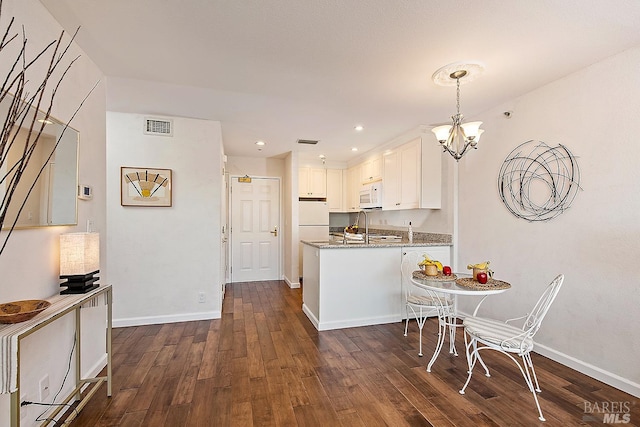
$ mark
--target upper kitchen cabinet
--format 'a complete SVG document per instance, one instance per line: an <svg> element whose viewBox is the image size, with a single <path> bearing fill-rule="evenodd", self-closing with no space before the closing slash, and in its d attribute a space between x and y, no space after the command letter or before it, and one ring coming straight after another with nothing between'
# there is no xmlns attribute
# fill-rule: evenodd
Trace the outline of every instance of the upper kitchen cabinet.
<svg viewBox="0 0 640 427"><path fill-rule="evenodd" d="M326 198L329 212L347 212L347 204L346 177L347 171L340 169L327 169L326 172L327 187Z"/></svg>
<svg viewBox="0 0 640 427"><path fill-rule="evenodd" d="M377 181L382 179L382 156L377 156L367 160L361 164L361 181L363 184Z"/></svg>
<svg viewBox="0 0 640 427"><path fill-rule="evenodd" d="M441 207L441 155L436 144L423 143L422 138L418 137L384 154L383 159L383 210L394 210L428 208L436 209Z"/></svg>
<svg viewBox="0 0 640 427"><path fill-rule="evenodd" d="M362 185L360 181L361 177L361 164L348 168L347 173L347 207L346 211L351 212L357 212L360 210L359 203L359 195L360 189Z"/></svg>
<svg viewBox="0 0 640 427"><path fill-rule="evenodd" d="M299 198L327 198L327 176L326 169L322 168L306 167L301 167L299 170Z"/></svg>
<svg viewBox="0 0 640 427"><path fill-rule="evenodd" d="M431 209L440 209L442 206L442 149L440 145L428 137L422 137L421 146L421 179L420 208Z"/></svg>

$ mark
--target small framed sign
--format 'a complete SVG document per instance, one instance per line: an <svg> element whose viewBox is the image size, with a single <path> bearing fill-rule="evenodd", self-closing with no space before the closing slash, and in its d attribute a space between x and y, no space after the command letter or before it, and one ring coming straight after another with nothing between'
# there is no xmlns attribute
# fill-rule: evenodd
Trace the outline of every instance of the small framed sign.
<svg viewBox="0 0 640 427"><path fill-rule="evenodd" d="M143 168L139 167L121 167L121 206L128 206L172 207L172 169Z"/></svg>

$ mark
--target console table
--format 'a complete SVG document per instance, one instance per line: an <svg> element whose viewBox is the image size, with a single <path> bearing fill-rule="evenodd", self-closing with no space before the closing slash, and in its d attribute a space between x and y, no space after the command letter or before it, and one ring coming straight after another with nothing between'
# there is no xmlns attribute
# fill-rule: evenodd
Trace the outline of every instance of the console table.
<svg viewBox="0 0 640 427"><path fill-rule="evenodd" d="M111 396L111 390L112 368L111 364L112 304L112 285L103 285L85 294L67 295L57 295L47 299L52 305L32 319L16 324L0 324L0 354L2 361L0 368L0 393L11 393L11 426L16 427L20 426L20 350L21 340L69 313L75 312L75 330L77 343L75 353L75 364L76 386L61 403L67 404L74 398L79 401L75 411L70 414L65 423L70 423L96 392L103 382L107 382L107 396ZM106 349L107 357L106 376L83 379L81 371L81 336L80 332L81 324L81 308L86 305L99 302L102 297L107 310L106 342ZM80 394L82 388L91 383L95 383L82 400ZM54 418L67 406L58 406L47 418ZM43 426L49 425L48 420Z"/></svg>

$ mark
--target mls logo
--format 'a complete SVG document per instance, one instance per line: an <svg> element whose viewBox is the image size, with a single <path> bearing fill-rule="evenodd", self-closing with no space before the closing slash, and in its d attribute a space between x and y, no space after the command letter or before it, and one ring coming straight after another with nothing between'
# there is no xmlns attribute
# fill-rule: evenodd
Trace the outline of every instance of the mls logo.
<svg viewBox="0 0 640 427"><path fill-rule="evenodd" d="M629 413L606 413L602 415L604 416L603 421L604 424L626 424L630 422L631 417Z"/></svg>
<svg viewBox="0 0 640 427"><path fill-rule="evenodd" d="M602 420L603 424L626 424L630 423L631 417L630 411L631 407L631 402L593 402L584 401L584 413L589 415L583 416L583 421L599 421L597 414L603 416Z"/></svg>

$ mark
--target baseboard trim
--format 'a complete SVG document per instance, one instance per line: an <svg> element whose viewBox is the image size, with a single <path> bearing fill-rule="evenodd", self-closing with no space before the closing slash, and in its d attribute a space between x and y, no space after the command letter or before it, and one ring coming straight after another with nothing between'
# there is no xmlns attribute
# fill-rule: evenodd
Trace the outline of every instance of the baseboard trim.
<svg viewBox="0 0 640 427"><path fill-rule="evenodd" d="M296 289L301 287L299 286L301 286L299 282L292 282L286 275L282 275L284 280L291 289Z"/></svg>
<svg viewBox="0 0 640 427"><path fill-rule="evenodd" d="M636 397L640 397L640 384L636 383L632 381L588 363L575 358L541 344L535 343L536 348L535 352L546 357L602 382L632 395Z"/></svg>
<svg viewBox="0 0 640 427"><path fill-rule="evenodd" d="M303 311L309 319L316 329L319 329L319 322L318 320L308 307L307 305L303 303L302 308Z"/></svg>
<svg viewBox="0 0 640 427"><path fill-rule="evenodd" d="M364 318L323 322L318 322L317 329L320 331L332 330L346 328L358 327L401 322L401 316L397 315L388 315L388 316Z"/></svg>
<svg viewBox="0 0 640 427"><path fill-rule="evenodd" d="M158 316L152 316L118 319L114 319L112 323L113 327L125 327L158 324L184 322L217 319L221 319L221 311L212 311L208 312L189 313L172 315Z"/></svg>

